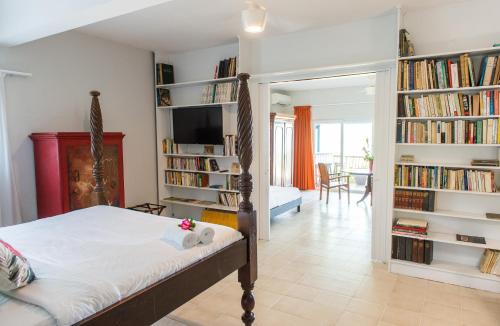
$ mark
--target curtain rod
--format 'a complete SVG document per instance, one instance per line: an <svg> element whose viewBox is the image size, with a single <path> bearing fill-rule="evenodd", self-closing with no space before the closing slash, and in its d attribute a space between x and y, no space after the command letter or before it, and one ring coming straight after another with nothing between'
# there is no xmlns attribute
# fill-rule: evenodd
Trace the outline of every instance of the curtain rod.
<svg viewBox="0 0 500 326"><path fill-rule="evenodd" d="M33 75L30 73L20 72L16 71L1 69L0 68L0 73L4 73L8 75L23 77L30 77Z"/></svg>

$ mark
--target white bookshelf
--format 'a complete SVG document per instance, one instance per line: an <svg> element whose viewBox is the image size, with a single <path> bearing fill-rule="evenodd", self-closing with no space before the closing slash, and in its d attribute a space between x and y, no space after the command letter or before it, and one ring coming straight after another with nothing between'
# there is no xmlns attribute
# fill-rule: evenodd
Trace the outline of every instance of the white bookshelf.
<svg viewBox="0 0 500 326"><path fill-rule="evenodd" d="M223 135L236 134L237 128L237 101L214 103L202 103L203 88L209 85L236 82L238 77L230 77L214 79L215 66L222 60L233 57L239 57L239 41L235 39L234 43L216 47L191 51L182 53L155 53L155 63L164 63L171 64L174 68L174 84L155 85L155 91L162 89L169 89L173 105L167 106L156 106L156 114L158 194L158 201L166 206L165 215L181 218L190 217L198 219L205 208L232 212L236 212L237 208L219 204L219 192L238 194L238 190L226 190L226 179L240 174L231 172L231 164L238 162L238 157L225 155L222 145L214 145L214 153L206 154L203 145L188 144L180 145L179 153L163 153L162 146L162 140L166 138L173 138L173 110L177 110L218 105L222 105L223 125ZM185 169L170 169L167 165L168 158L199 158L216 159L220 171L201 171ZM165 176L166 171L194 173L208 175L208 187L202 187L172 184L166 183Z"/></svg>
<svg viewBox="0 0 500 326"><path fill-rule="evenodd" d="M390 272L392 272L442 282L496 292L500 292L500 276L481 273L479 269L479 260L485 248L500 249L500 220L486 218L486 212L500 213L499 193L472 192L473 191L393 186L393 191L400 189L407 190L423 190L435 192L435 208L432 212L398 208L394 208L390 217L388 235L393 236L392 227L393 221L400 217L407 217L427 220L429 227L426 239L434 242L433 262L429 265L396 259L388 258ZM498 159L500 144L446 144L424 143L397 143L394 138L395 158L395 166L427 166L491 171L495 173L496 184L500 186L500 167L490 166L471 166L471 159ZM473 57L473 63L477 74L479 70L477 66L484 55L500 55L500 48L484 48L418 55L398 58L398 61L413 60L454 58L466 53ZM418 96L442 93L472 93L482 91L500 89L500 85L417 90L396 90L396 102L401 95ZM399 117L395 114L394 127L397 121L445 121L499 119L499 115L485 116L421 117ZM486 244L467 243L455 240L457 234L486 237ZM403 155L415 155L415 162L401 162L399 157ZM409 235L393 234L411 238L423 238Z"/></svg>

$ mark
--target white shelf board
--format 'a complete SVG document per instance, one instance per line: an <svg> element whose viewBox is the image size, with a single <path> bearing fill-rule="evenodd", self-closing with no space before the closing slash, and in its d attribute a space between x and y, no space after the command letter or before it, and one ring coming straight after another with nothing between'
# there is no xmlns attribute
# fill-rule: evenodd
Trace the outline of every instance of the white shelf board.
<svg viewBox="0 0 500 326"><path fill-rule="evenodd" d="M169 84L156 85L156 88L163 89L168 89L184 87L197 86L211 84L223 83L237 81L237 77L228 77L224 78L212 79L193 81L190 81L177 83Z"/></svg>
<svg viewBox="0 0 500 326"><path fill-rule="evenodd" d="M189 186L181 185L177 185L165 183L165 186L172 187L180 188L193 189L207 191L229 192L234 193L239 193L239 191L237 190L229 190L222 188L217 188L203 187Z"/></svg>
<svg viewBox="0 0 500 326"><path fill-rule="evenodd" d="M397 120L429 120L444 121L453 120L451 121L458 120L476 120L491 119L495 119L500 118L500 116L498 115L493 115L489 116L462 116L442 117L398 117Z"/></svg>
<svg viewBox="0 0 500 326"><path fill-rule="evenodd" d="M168 168L164 170L166 171L179 172L196 173L207 174L226 175L240 175L240 173L227 172L213 171L201 171L195 170L177 169L172 169Z"/></svg>
<svg viewBox="0 0 500 326"><path fill-rule="evenodd" d="M431 59L443 58L454 57L459 56L463 54L468 54L471 56L476 56L489 54L500 53L500 47L489 47L487 48L472 49L457 51L443 52L439 53L429 54L418 55L402 57L399 58L400 61L408 60Z"/></svg>
<svg viewBox="0 0 500 326"><path fill-rule="evenodd" d="M464 87L451 88L435 89L413 90L400 90L399 89L398 94L404 94L408 95L415 94L425 94L440 93L463 92L481 91L488 90L500 89L500 85L491 85L490 86L486 86Z"/></svg>
<svg viewBox="0 0 500 326"><path fill-rule="evenodd" d="M175 200L173 200L166 198L162 199L161 202L166 203L168 203L178 205L195 207L206 208L221 210L227 211L236 212L238 211L238 207L231 207L218 204L215 203L211 204L206 204L191 202L186 202Z"/></svg>
<svg viewBox="0 0 500 326"><path fill-rule="evenodd" d="M445 143L439 143L441 144L435 143L396 143L397 146L445 146L466 147L500 147L500 144L465 144Z"/></svg>
<svg viewBox="0 0 500 326"><path fill-rule="evenodd" d="M486 238L485 240L486 244L473 243L469 242L457 241L456 239L456 235L447 233L435 232L429 231L427 236L421 236L409 234L400 234L392 232L392 235L416 239L429 240L436 242L456 245L463 246L473 247L486 249L487 248L500 250L500 240L490 239Z"/></svg>
<svg viewBox="0 0 500 326"><path fill-rule="evenodd" d="M402 265L421 268L429 270L433 270L447 272L460 275L499 282L500 282L500 277L492 274L481 273L478 267L460 264L452 262L448 262L439 260L434 260L430 265L415 263L413 262L395 259L390 259L391 264Z"/></svg>
<svg viewBox="0 0 500 326"><path fill-rule="evenodd" d="M234 155L232 156L225 155L205 154L185 153L179 153L173 154L163 153L164 156L169 157L195 157L214 158L237 158L239 157Z"/></svg>
<svg viewBox="0 0 500 326"><path fill-rule="evenodd" d="M480 221L493 222L500 222L500 219L490 219L486 218L485 214L474 213L466 212L462 212L447 210L436 210L432 212L426 211L413 210L409 209L393 208L394 212L397 212L407 214L412 214L430 216L447 217L463 219L467 219Z"/></svg>
<svg viewBox="0 0 500 326"><path fill-rule="evenodd" d="M180 109L185 108L204 107L218 105L232 105L237 104L237 101L232 101L234 102L227 102L213 103L199 104L183 105L163 106L158 106L155 108L160 109Z"/></svg>
<svg viewBox="0 0 500 326"><path fill-rule="evenodd" d="M448 163L426 162L396 162L395 165L408 166L415 166L438 167L453 168L464 169L483 170L500 171L500 167L498 166L478 166L468 165L458 164Z"/></svg>
<svg viewBox="0 0 500 326"><path fill-rule="evenodd" d="M454 190L444 189L426 188L418 187L400 186L396 186L393 188L397 189L414 190L419 190L434 191L438 192L457 193L466 194L477 195L496 196L500 196L500 192L490 192L492 193L484 192L469 191L461 190Z"/></svg>

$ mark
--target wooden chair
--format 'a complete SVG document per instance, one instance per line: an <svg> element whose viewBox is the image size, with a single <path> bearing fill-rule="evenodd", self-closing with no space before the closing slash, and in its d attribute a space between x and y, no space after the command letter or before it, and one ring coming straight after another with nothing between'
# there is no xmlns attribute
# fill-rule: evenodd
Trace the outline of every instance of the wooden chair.
<svg viewBox="0 0 500 326"><path fill-rule="evenodd" d="M342 172L337 172L331 173L329 168L327 164L322 163L318 163L318 166L320 174L320 201L322 198L322 192L325 187L327 194L326 201L327 205L329 201L329 191L334 188L338 188L339 200L341 199L341 191L343 190L347 191L348 199L348 203L350 203L350 175Z"/></svg>

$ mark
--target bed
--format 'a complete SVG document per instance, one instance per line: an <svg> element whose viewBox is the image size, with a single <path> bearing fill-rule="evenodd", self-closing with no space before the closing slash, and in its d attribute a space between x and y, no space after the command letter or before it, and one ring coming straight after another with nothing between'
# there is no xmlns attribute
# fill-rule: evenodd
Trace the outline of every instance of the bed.
<svg viewBox="0 0 500 326"><path fill-rule="evenodd" d="M298 213L300 211L300 206L302 203L302 198L301 193L299 189L294 187L290 187L270 186L269 195L269 200L270 214L271 218L279 215L296 207Z"/></svg>
<svg viewBox="0 0 500 326"><path fill-rule="evenodd" d="M212 243L181 251L159 239L168 223L179 223L180 220L101 205L41 220L0 229L0 237L21 251L32 265L38 278L26 287L0 294L0 320L3 325L149 325L157 321L236 270L243 291L241 305L243 309L242 322L251 326L255 318L253 311L255 301L252 292L257 276L256 218L252 204L249 200L252 188L252 176L248 173L252 159L252 124L250 100L247 81L250 75L243 73L238 75L240 83L238 105L239 158L242 169L240 180L240 191L242 198L238 213L238 231L221 226L214 225L216 235ZM102 121L97 92L92 92L91 120L91 150L94 160L93 173L96 182L95 193L98 204L105 204L102 183Z"/></svg>

